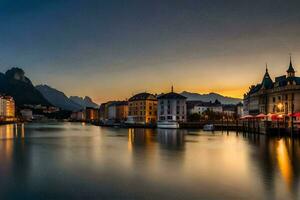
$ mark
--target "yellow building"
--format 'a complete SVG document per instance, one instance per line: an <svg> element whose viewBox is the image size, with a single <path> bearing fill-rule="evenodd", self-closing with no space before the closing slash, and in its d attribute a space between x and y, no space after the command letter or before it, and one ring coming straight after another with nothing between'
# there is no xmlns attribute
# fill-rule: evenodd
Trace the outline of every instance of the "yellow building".
<svg viewBox="0 0 300 200"><path fill-rule="evenodd" d="M14 120L15 118L15 103L14 99L10 96L1 96L0 99L0 115L1 119L7 121Z"/></svg>
<svg viewBox="0 0 300 200"><path fill-rule="evenodd" d="M156 122L157 116L157 100L156 96L149 93L140 93L136 95L135 95L128 100L128 114L127 123L138 124L151 124Z"/></svg>

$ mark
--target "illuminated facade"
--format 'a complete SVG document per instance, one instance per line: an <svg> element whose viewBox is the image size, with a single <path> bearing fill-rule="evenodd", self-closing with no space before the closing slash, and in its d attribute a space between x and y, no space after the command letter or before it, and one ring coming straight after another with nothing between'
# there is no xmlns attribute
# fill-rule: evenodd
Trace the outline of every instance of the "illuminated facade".
<svg viewBox="0 0 300 200"><path fill-rule="evenodd" d="M86 107L85 113L86 121L98 121L99 119L99 110L95 108L90 107Z"/></svg>
<svg viewBox="0 0 300 200"><path fill-rule="evenodd" d="M151 124L156 122L157 116L157 100L156 96L148 93L140 93L136 95L135 95L128 100L128 114L127 123L147 124Z"/></svg>
<svg viewBox="0 0 300 200"><path fill-rule="evenodd" d="M126 121L128 116L128 102L126 101L123 101L119 102L115 105L116 109L116 120L121 121Z"/></svg>
<svg viewBox="0 0 300 200"><path fill-rule="evenodd" d="M128 102L126 101L117 101L110 103L108 106L108 118L109 120L120 121L126 121L128 114Z"/></svg>
<svg viewBox="0 0 300 200"><path fill-rule="evenodd" d="M271 113L276 114L288 115L296 112L300 112L300 77L296 77L294 68L291 60L287 71L287 75L280 76L275 78L275 81L272 80L268 72L268 68L266 68L265 74L261 83L256 85L251 86L249 91L244 96L244 115L256 115L260 113L267 114Z"/></svg>
<svg viewBox="0 0 300 200"><path fill-rule="evenodd" d="M0 116L2 120L7 120L5 121L14 120L15 118L15 102L13 98L9 96L1 96L0 99Z"/></svg>
<svg viewBox="0 0 300 200"><path fill-rule="evenodd" d="M86 112L82 111L75 111L77 112L73 112L70 117L72 119L70 120L79 121L85 121L86 119Z"/></svg>

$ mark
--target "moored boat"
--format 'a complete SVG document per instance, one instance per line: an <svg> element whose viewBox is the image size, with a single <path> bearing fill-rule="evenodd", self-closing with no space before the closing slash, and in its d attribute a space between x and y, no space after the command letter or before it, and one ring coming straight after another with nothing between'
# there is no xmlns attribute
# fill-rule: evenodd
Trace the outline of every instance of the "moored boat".
<svg viewBox="0 0 300 200"><path fill-rule="evenodd" d="M203 130L206 131L214 131L214 125L212 124L207 124L203 126Z"/></svg>
<svg viewBox="0 0 300 200"><path fill-rule="evenodd" d="M179 123L176 121L158 121L157 124L157 128L173 129L175 129L179 128Z"/></svg>

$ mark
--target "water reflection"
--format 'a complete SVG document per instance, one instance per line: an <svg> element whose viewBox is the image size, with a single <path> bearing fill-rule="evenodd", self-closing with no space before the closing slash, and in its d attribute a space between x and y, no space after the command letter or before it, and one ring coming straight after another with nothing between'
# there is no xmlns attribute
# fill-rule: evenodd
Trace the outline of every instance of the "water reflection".
<svg viewBox="0 0 300 200"><path fill-rule="evenodd" d="M152 129L147 129L138 128L134 129L128 129L128 136L129 140L132 145L141 146L151 146L155 141L155 137L154 137Z"/></svg>
<svg viewBox="0 0 300 200"><path fill-rule="evenodd" d="M299 199L300 181L300 140L251 134L238 134L231 132L224 134L217 132L213 134L196 130L166 129L123 129L103 128L87 125L63 123L51 125L14 125L0 126L0 173L1 177L0 186L0 199L22 199L23 195L29 199L50 199L55 196L59 199L88 199L92 197L98 199L111 197L133 199L183 199L212 199L283 199L288 200ZM92 194L92 196L81 196L87 194Z"/></svg>
<svg viewBox="0 0 300 200"><path fill-rule="evenodd" d="M184 145L184 137L187 133L188 132L184 130L174 129L158 129L157 132L157 139L160 144L167 148L174 149L179 149L177 150L183 149Z"/></svg>
<svg viewBox="0 0 300 200"><path fill-rule="evenodd" d="M270 137L258 135L248 134L244 134L244 137L246 137L250 143L254 145L257 149L257 156L252 157L252 162L257 163L258 167L261 171L263 182L269 197L276 198L276 193L280 193L288 196L290 195L292 199L296 199L300 198L299 193L299 188L300 152L300 141L296 139L292 139L287 137L280 138L276 137ZM278 181L277 178L283 180L282 182Z"/></svg>
<svg viewBox="0 0 300 200"><path fill-rule="evenodd" d="M182 149L184 146L184 142L185 142L184 138L188 131L184 130L174 129L159 129L155 130L151 129L145 129L137 128L135 129L128 129L128 145L129 149L132 149L132 146L151 146L157 142L163 146L161 147L164 147L172 149Z"/></svg>
<svg viewBox="0 0 300 200"><path fill-rule="evenodd" d="M20 138L24 138L25 131L24 128L24 124L10 124L6 125L1 125L0 128L0 139L7 139Z"/></svg>

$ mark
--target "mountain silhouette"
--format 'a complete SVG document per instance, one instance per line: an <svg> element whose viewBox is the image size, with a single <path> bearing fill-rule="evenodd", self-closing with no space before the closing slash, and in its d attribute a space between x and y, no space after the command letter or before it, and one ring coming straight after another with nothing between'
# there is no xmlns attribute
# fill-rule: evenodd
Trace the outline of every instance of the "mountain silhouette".
<svg viewBox="0 0 300 200"><path fill-rule="evenodd" d="M33 85L30 79L25 76L25 72L20 68L15 68L15 67L8 70L5 74L1 73L0 74L0 93L3 94L8 95L13 97L17 106L23 106L26 104L31 105L35 105L52 106L43 96Z"/></svg>

